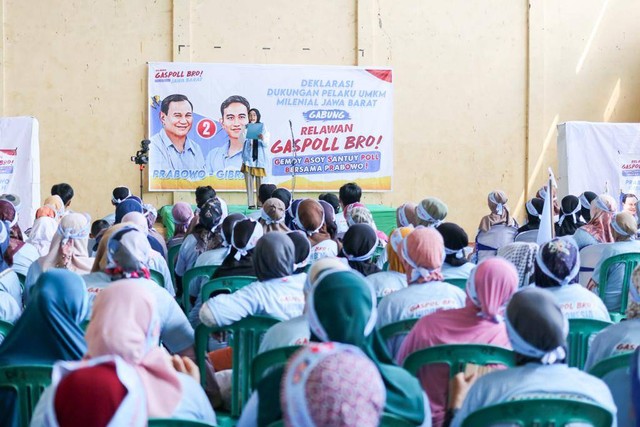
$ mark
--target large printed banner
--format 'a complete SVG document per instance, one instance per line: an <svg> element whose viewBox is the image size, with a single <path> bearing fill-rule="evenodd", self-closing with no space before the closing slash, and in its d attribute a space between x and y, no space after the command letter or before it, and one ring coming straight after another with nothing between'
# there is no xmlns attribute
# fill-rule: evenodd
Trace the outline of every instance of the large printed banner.
<svg viewBox="0 0 640 427"><path fill-rule="evenodd" d="M255 65L191 63L150 63L148 80L150 153L149 158L149 189L159 191L192 190L201 185L211 185L218 190L245 190L242 164L255 167L261 160L254 141L260 140L265 148L264 168L267 175L264 181L291 188L294 172L296 191L335 191L343 183L356 180L363 190L374 191L391 190L393 167L393 96L392 73L390 69L329 66ZM262 127L247 127L250 119L249 109L258 109Z"/></svg>

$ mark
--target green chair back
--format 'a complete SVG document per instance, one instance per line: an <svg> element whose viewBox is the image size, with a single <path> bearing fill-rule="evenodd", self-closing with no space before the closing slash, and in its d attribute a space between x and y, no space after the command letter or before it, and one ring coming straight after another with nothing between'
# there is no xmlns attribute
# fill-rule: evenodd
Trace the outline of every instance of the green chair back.
<svg viewBox="0 0 640 427"><path fill-rule="evenodd" d="M262 379L267 370L273 367L278 367L284 365L287 361L296 351L303 346L298 345L290 346L276 348L256 355L253 359L251 367L251 389L255 390L259 381Z"/></svg>
<svg viewBox="0 0 640 427"><path fill-rule="evenodd" d="M190 287L191 283L195 278L200 277L204 277L211 278L218 266L197 266L199 267L194 267L186 271L182 279L183 289L183 307L184 311L188 314L191 310L190 293Z"/></svg>
<svg viewBox="0 0 640 427"><path fill-rule="evenodd" d="M628 369L633 352L629 352L610 357L602 360L593 366L589 371L590 374L602 379L606 375L611 372L620 369Z"/></svg>
<svg viewBox="0 0 640 427"><path fill-rule="evenodd" d="M415 324L418 322L419 318L411 318L391 323L379 328L379 332L384 341L388 342L390 338L399 335L403 335L408 334Z"/></svg>
<svg viewBox="0 0 640 427"><path fill-rule="evenodd" d="M467 278L461 278L459 279L445 279L445 282L457 287L465 292L466 288Z"/></svg>
<svg viewBox="0 0 640 427"><path fill-rule="evenodd" d="M196 359L200 372L202 385L205 386L205 371L208 339L210 334L225 331L229 332L229 345L233 348L232 363L233 368L231 392L231 417L238 417L244 405L249 400L251 380L251 368L252 360L258 352L261 340L264 334L270 327L279 322L279 319L263 316L249 316L229 326L210 328L203 324L197 327L195 333L195 339Z"/></svg>
<svg viewBox="0 0 640 427"><path fill-rule="evenodd" d="M378 260L383 254L385 250L385 247L383 246L377 246L372 256L371 261L372 263L376 263Z"/></svg>
<svg viewBox="0 0 640 427"><path fill-rule="evenodd" d="M230 276L228 277L223 277L210 280L202 286L200 296L203 303L208 300L213 292L224 290L229 292L227 293L232 293L241 288L258 280L253 276Z"/></svg>
<svg viewBox="0 0 640 427"><path fill-rule="evenodd" d="M379 427L412 427L416 425L394 414L387 413L383 413L381 417Z"/></svg>
<svg viewBox="0 0 640 427"><path fill-rule="evenodd" d="M13 327L12 323L6 321L0 320L0 336L2 337L6 337Z"/></svg>
<svg viewBox="0 0 640 427"><path fill-rule="evenodd" d="M606 409L598 405L581 401L562 399L526 399L506 402L486 407L472 413L463 421L462 427L487 427L499 424L513 424L523 427L559 427L574 423L584 423L594 426L611 426L613 419L612 414Z"/></svg>
<svg viewBox="0 0 640 427"><path fill-rule="evenodd" d="M568 352L568 358L567 362L569 366L583 369L587 356L591 337L606 327L611 325L611 323L592 319L569 319Z"/></svg>
<svg viewBox="0 0 640 427"><path fill-rule="evenodd" d="M171 277L174 287L177 287L177 283L175 275L175 267L177 259L178 254L182 245L180 244L172 247L168 249L167 262Z"/></svg>
<svg viewBox="0 0 640 427"><path fill-rule="evenodd" d="M386 261L385 262L383 265L383 266L382 270L384 271L388 271L389 269L389 263L390 262Z"/></svg>
<svg viewBox="0 0 640 427"><path fill-rule="evenodd" d="M161 287L164 288L165 286L164 281L164 277L162 273L156 270L150 269L150 273L151 279Z"/></svg>
<svg viewBox="0 0 640 427"><path fill-rule="evenodd" d="M188 427L210 427L214 425L202 422L190 420L180 419L175 419L153 418L148 420L148 427L182 427L180 426Z"/></svg>
<svg viewBox="0 0 640 427"><path fill-rule="evenodd" d="M8 366L0 367L0 389L13 389L18 397L17 401L19 406L20 422L20 426L25 427L29 426L32 414L41 395L44 390L51 382L51 378L52 366L46 365L26 365L24 366Z"/></svg>
<svg viewBox="0 0 640 427"><path fill-rule="evenodd" d="M497 364L509 367L515 366L515 352L498 346L479 344L453 344L451 345L440 345L422 349L410 354L404 361L403 367L415 376L417 376L420 368L429 364L445 364L449 366L449 374L450 378L463 371L468 363L483 365Z"/></svg>
<svg viewBox="0 0 640 427"><path fill-rule="evenodd" d="M606 292L609 268L617 264L624 264L624 277L622 285L621 300L621 306L619 310L610 313L613 321L618 322L624 318L628 302L628 297L629 287L631 280L631 275L636 266L640 263L640 253L627 253L618 255L608 258L602 262L600 269L599 284L598 290L600 298L604 301Z"/></svg>

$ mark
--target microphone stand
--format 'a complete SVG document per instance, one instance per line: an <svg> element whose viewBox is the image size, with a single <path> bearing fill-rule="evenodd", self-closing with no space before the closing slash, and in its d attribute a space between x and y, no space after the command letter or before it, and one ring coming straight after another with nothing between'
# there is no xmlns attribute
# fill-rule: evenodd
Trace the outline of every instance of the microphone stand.
<svg viewBox="0 0 640 427"><path fill-rule="evenodd" d="M293 153L292 172L292 190L291 192L292 196L292 200L294 200L295 199L294 195L295 193L296 179L295 167L297 164L297 151L295 141L294 132L293 134L292 122L293 121L289 120L290 129L291 133L292 149Z"/></svg>

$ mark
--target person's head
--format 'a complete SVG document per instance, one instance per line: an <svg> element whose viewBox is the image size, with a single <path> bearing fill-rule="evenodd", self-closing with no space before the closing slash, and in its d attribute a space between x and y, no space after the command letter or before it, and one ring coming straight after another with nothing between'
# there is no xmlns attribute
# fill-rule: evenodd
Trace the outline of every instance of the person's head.
<svg viewBox="0 0 640 427"><path fill-rule="evenodd" d="M377 230L375 224L373 217L371 213L368 208L360 203L353 203L345 207L345 211L344 215L347 223L350 227L355 224L367 224Z"/></svg>
<svg viewBox="0 0 640 427"><path fill-rule="evenodd" d="M421 201L416 208L416 214L419 225L426 227L437 227L445 218L448 212L448 208L446 204L439 199L434 197L430 197Z"/></svg>
<svg viewBox="0 0 640 427"><path fill-rule="evenodd" d="M249 110L249 123L260 123L261 121L261 115L258 109L254 108L253 108Z"/></svg>
<svg viewBox="0 0 640 427"><path fill-rule="evenodd" d="M306 299L323 274L329 271L350 271L348 264L341 259L336 257L324 257L314 262L309 269L303 290Z"/></svg>
<svg viewBox="0 0 640 427"><path fill-rule="evenodd" d="M277 189L273 191L271 197L279 199L284 203L287 209L291 206L292 196L290 191L284 188L277 188Z"/></svg>
<svg viewBox="0 0 640 427"><path fill-rule="evenodd" d="M270 198L271 198L273 193L276 189L277 188L275 184L264 183L259 186L258 191L258 200L259 200L261 204L263 204Z"/></svg>
<svg viewBox="0 0 640 427"><path fill-rule="evenodd" d="M281 405L285 427L302 426L331 427L378 427L386 399L385 385L375 364L358 347L332 342L330 343L313 343L297 351L289 360L286 366L281 388Z"/></svg>
<svg viewBox="0 0 640 427"><path fill-rule="evenodd" d="M20 212L21 208L21 200L19 196L15 194L5 193L7 194L4 194L0 195L0 200L6 200L13 204L16 210L16 212Z"/></svg>
<svg viewBox="0 0 640 427"><path fill-rule="evenodd" d="M296 273L301 273L308 264L310 255L311 247L310 243L305 234L298 230L287 232L287 235L291 240L294 244L295 252L294 269Z"/></svg>
<svg viewBox="0 0 640 427"><path fill-rule="evenodd" d="M93 222L91 226L90 236L91 238L95 238L102 233L102 232L110 227L110 225L108 221L101 219Z"/></svg>
<svg viewBox="0 0 640 427"><path fill-rule="evenodd" d="M501 216L504 214L504 210L508 201L508 198L505 192L500 190L496 190L488 194L488 198L487 200L488 206L492 213Z"/></svg>
<svg viewBox="0 0 640 427"><path fill-rule="evenodd" d="M579 196L581 208L581 215L583 219L587 222L591 219L590 209L592 201L597 198L597 193L590 191L586 191Z"/></svg>
<svg viewBox="0 0 640 427"><path fill-rule="evenodd" d="M475 306L481 314L483 318L499 323L503 322L504 307L517 289L519 280L517 271L511 263L500 257L492 257L483 261L476 266L471 273L466 285L467 301L467 305Z"/></svg>
<svg viewBox="0 0 640 427"><path fill-rule="evenodd" d="M444 262L455 267L463 265L467 262L464 250L469 244L468 234L458 225L454 223L442 223L436 228L443 238L444 242L446 256Z"/></svg>
<svg viewBox="0 0 640 427"><path fill-rule="evenodd" d="M444 242L441 234L434 227L418 227L402 240L400 255L405 268L408 283L419 283L443 280L441 269L445 257Z"/></svg>
<svg viewBox="0 0 640 427"><path fill-rule="evenodd" d="M535 277L535 282L536 286L544 288L569 285L577 282L580 265L579 251L575 241L571 238L556 238L541 246L536 256Z"/></svg>
<svg viewBox="0 0 640 427"><path fill-rule="evenodd" d="M323 193L319 195L318 199L322 201L324 201L328 203L333 207L334 211L335 214L339 213L340 209L340 202L338 198L339 197L332 193Z"/></svg>
<svg viewBox="0 0 640 427"><path fill-rule="evenodd" d="M323 225L325 220L323 207L319 202L313 199L304 199L299 204L296 212L296 216L293 222L296 224L297 228L305 232L310 237L319 232Z"/></svg>
<svg viewBox="0 0 640 427"><path fill-rule="evenodd" d="M135 225L146 237L149 233L149 230L147 224L146 218L139 212L128 212L122 219L122 224L126 223L130 225Z"/></svg>
<svg viewBox="0 0 640 427"><path fill-rule="evenodd" d="M48 206L42 206L36 211L35 218L37 219L41 217L49 217L55 219L57 219L57 215L55 210L52 208Z"/></svg>
<svg viewBox="0 0 640 427"><path fill-rule="evenodd" d="M129 189L125 186L118 186L120 187L115 187L112 192L112 199L111 201L114 206L116 206L126 199L132 195Z"/></svg>
<svg viewBox="0 0 640 427"><path fill-rule="evenodd" d="M173 94L164 98L161 104L160 119L164 130L170 139L176 138L184 140L191 129L193 121L193 105L185 95L179 94Z"/></svg>
<svg viewBox="0 0 640 427"><path fill-rule="evenodd" d="M238 140L241 133L249 122L249 115L250 105L247 99L238 95L233 95L223 101L220 108L221 116L221 124L231 140Z"/></svg>
<svg viewBox="0 0 640 427"><path fill-rule="evenodd" d="M411 202L407 202L400 206L396 210L396 223L397 227L418 226L418 219L416 215L416 211L417 205Z"/></svg>
<svg viewBox="0 0 640 427"><path fill-rule="evenodd" d="M366 262L370 261L378 245L378 239L375 231L369 224L355 224L350 226L344 235L342 252L344 257L351 262Z"/></svg>
<svg viewBox="0 0 640 427"><path fill-rule="evenodd" d="M118 204L115 211L115 223L118 224L123 221L123 217L129 213L134 212L143 213L143 207L141 203L134 199L130 197Z"/></svg>
<svg viewBox="0 0 640 427"><path fill-rule="evenodd" d="M290 276L293 274L295 261L295 248L293 243L289 237L284 233L265 233L257 242L253 259L253 264L257 279L263 281Z"/></svg>
<svg viewBox="0 0 640 427"><path fill-rule="evenodd" d="M220 202L216 197L205 202L202 206L199 215L198 221L198 225L204 229L212 232L216 229L222 220L222 208Z"/></svg>
<svg viewBox="0 0 640 427"><path fill-rule="evenodd" d="M61 198L63 202L65 207L69 207L71 200L74 196L74 190L69 184L65 183L59 183L61 184L56 184L52 186L51 191L51 195L57 195Z"/></svg>
<svg viewBox="0 0 640 427"><path fill-rule="evenodd" d="M498 249L497 256L504 258L515 266L517 270L519 278L519 287L528 286L534 276L535 264L536 257L539 247L536 243L528 242L515 242L505 245Z"/></svg>
<svg viewBox="0 0 640 427"><path fill-rule="evenodd" d="M196 204L198 208L201 208L205 202L216 197L216 191L210 186L200 186L196 188L195 194Z"/></svg>
<svg viewBox="0 0 640 427"><path fill-rule="evenodd" d="M323 200L318 201L322 207L324 211L324 215L325 229L331 239L335 241L336 237L338 228L336 220L334 207L330 204Z"/></svg>
<svg viewBox="0 0 640 427"><path fill-rule="evenodd" d="M611 221L611 232L615 242L634 240L638 230L636 218L629 212L622 211L616 214Z"/></svg>
<svg viewBox="0 0 640 427"><path fill-rule="evenodd" d="M536 197L540 198L544 200L546 198L547 194L547 187L549 186L544 186L540 188L536 194ZM557 200L557 191L556 187L552 187L552 198L553 200Z"/></svg>
<svg viewBox="0 0 640 427"><path fill-rule="evenodd" d="M175 225L175 231L174 236L181 236L185 234L192 219L194 215L191 205L185 202L176 202L172 208L172 213L173 221Z"/></svg>
<svg viewBox="0 0 640 427"><path fill-rule="evenodd" d="M544 200L539 198L535 198L528 200L525 206L527 215L528 223L533 224L539 224L541 219L544 205Z"/></svg>
<svg viewBox="0 0 640 427"><path fill-rule="evenodd" d="M128 225L110 235L107 244L107 265L106 272L111 275L120 278L149 278L149 260L152 249L145 234L136 227L132 225Z"/></svg>
<svg viewBox="0 0 640 427"><path fill-rule="evenodd" d="M638 199L636 195L635 194L627 193L622 196L622 201L623 205L622 210L631 214L635 216L637 215L637 205Z"/></svg>
<svg viewBox="0 0 640 427"><path fill-rule="evenodd" d="M553 294L546 290L534 287L528 287L514 294L507 306L505 321L510 342L516 355L517 365L533 362L548 365L556 363L564 363L567 355L567 343L566 339L569 331L568 321L562 312Z"/></svg>
<svg viewBox="0 0 640 427"><path fill-rule="evenodd" d="M232 232L231 245L235 252L234 258L239 261L241 257L247 256L250 253L252 253L259 239L263 237L264 233L262 225L258 222L251 219L243 219L234 224Z"/></svg>
<svg viewBox="0 0 640 427"><path fill-rule="evenodd" d="M236 223L239 221L246 219L246 215L239 213L230 213L223 221L221 227L221 234L223 241L223 246L228 247L231 241L233 229Z"/></svg>
<svg viewBox="0 0 640 427"><path fill-rule="evenodd" d="M276 198L269 198L264 203L261 210L261 216L260 221L263 225L265 229L265 233L270 232L285 232L289 231L285 224L285 215L286 209L284 203L280 200Z"/></svg>
<svg viewBox="0 0 640 427"><path fill-rule="evenodd" d="M628 303L626 311L626 320L636 319L640 318L640 265L633 270L631 278L631 283L629 287L629 296Z"/></svg>
<svg viewBox="0 0 640 427"><path fill-rule="evenodd" d="M406 273L403 262L401 261L400 254L402 247L402 242L414 229L413 225L406 227L400 227L395 229L391 234L386 248L387 254L387 258L389 263L388 267L389 271L395 271L401 273Z"/></svg>
<svg viewBox="0 0 640 427"><path fill-rule="evenodd" d="M581 207L578 197L572 195L568 195L563 197L561 201L561 215L558 223L561 227L564 221L569 221L570 224L577 224L577 216L579 215Z"/></svg>
<svg viewBox="0 0 640 427"><path fill-rule="evenodd" d="M339 192L339 201L343 208L353 203L358 203L361 201L362 191L359 185L355 183L347 183L340 187Z"/></svg>

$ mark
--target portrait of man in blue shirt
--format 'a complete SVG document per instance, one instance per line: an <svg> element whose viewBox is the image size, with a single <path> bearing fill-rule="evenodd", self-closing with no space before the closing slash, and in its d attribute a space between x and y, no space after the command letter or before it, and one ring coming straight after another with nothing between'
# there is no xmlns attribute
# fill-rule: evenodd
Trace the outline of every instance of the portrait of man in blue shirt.
<svg viewBox="0 0 640 427"><path fill-rule="evenodd" d="M250 106L247 99L237 94L226 99L221 105L220 111L222 116L220 122L223 128L229 136L227 143L219 147L212 149L207 156L206 164L208 174L214 174L218 171L223 170L229 170L240 171L242 164L242 154L245 138L246 140L246 127L249 122L249 112Z"/></svg>
<svg viewBox="0 0 640 427"><path fill-rule="evenodd" d="M150 138L150 169L152 174L154 170L205 170L204 156L199 146L187 136L192 127L193 121L193 105L185 95L179 94L173 94L164 98L161 104L160 118L162 125L162 130Z"/></svg>

